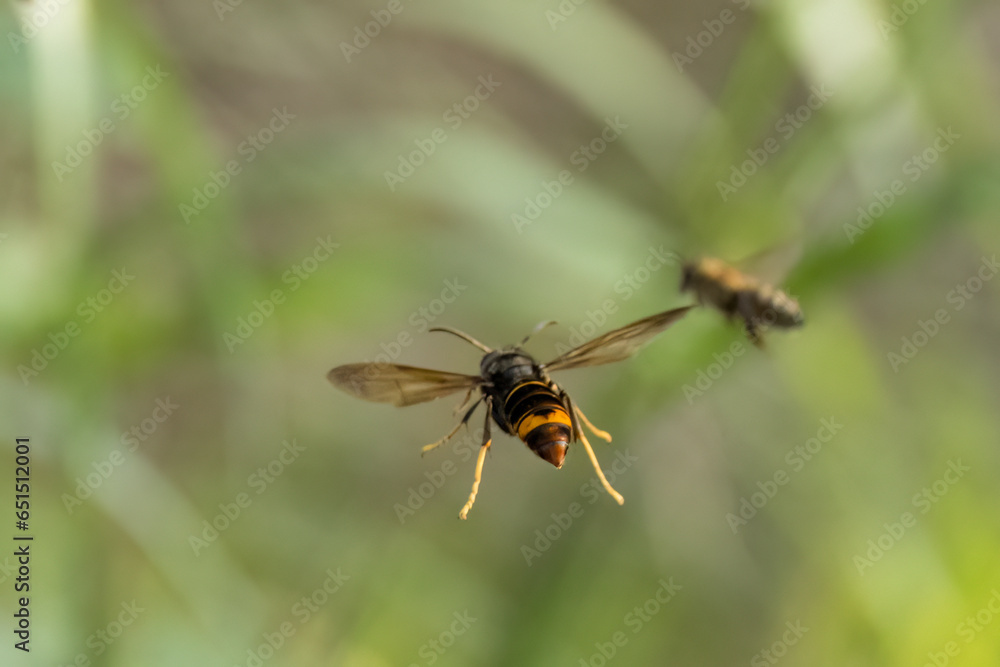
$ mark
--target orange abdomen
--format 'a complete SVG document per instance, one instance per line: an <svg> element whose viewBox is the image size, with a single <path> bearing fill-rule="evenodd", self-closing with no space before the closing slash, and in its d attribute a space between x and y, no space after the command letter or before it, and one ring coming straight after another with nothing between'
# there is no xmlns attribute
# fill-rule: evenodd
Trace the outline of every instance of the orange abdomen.
<svg viewBox="0 0 1000 667"><path fill-rule="evenodd" d="M512 431L534 452L540 457L556 466L561 467L569 444L572 440L572 423L570 416L561 400L547 384L539 381L531 380L519 384L510 391L504 401L503 410Z"/></svg>

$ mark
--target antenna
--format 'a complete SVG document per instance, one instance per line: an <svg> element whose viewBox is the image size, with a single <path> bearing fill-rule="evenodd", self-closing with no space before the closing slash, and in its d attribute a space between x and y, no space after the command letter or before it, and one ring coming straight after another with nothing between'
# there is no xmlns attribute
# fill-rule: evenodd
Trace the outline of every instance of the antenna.
<svg viewBox="0 0 1000 667"><path fill-rule="evenodd" d="M538 333L549 326L558 324L558 322L550 320L551 321L547 321L541 322L537 325L535 327L518 345L518 347L524 346L529 339L534 335Z"/></svg>
<svg viewBox="0 0 1000 667"><path fill-rule="evenodd" d="M447 327L433 327L428 330L431 331L438 331L450 333L462 339L487 353L494 351L466 333Z"/></svg>

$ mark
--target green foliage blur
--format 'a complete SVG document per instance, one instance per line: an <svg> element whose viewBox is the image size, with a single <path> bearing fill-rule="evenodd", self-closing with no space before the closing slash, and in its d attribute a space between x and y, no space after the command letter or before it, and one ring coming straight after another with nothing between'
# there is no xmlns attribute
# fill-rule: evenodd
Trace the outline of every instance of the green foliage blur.
<svg viewBox="0 0 1000 667"><path fill-rule="evenodd" d="M994 666L1000 653L1000 454L997 248L1000 244L1000 13L995 2L741 0L709 3L402 0L336 3L44 1L6 2L0 13L0 291L3 517L13 505L14 438L31 438L31 653L14 650L12 547L0 557L3 665L493 666L679 665ZM338 364L378 360L475 374L481 353L454 337L427 332L434 324L459 328L492 346L512 345L542 320L558 320L527 345L539 359L639 318L692 301L680 292L678 259L710 254L734 261L785 247L794 264L781 283L803 305L805 328L769 334L761 352L719 313L699 308L629 361L555 377L613 442L591 441L626 502L621 507L595 486L593 467L578 446L558 471L497 429L476 504L466 522L455 518L471 487L482 411L452 443L422 458L419 449L451 429L460 395L405 409L359 401L331 387L324 374Z"/></svg>

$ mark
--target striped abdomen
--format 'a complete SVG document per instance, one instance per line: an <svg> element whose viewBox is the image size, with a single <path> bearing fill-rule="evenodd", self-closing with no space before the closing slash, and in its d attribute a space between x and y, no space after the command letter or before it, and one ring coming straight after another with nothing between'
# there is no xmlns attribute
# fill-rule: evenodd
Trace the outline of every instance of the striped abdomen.
<svg viewBox="0 0 1000 667"><path fill-rule="evenodd" d="M505 415L514 433L534 452L540 457L559 468L562 464L569 444L572 439L572 429L570 416L560 399L548 385L539 381L530 380L517 385L508 393L503 405Z"/></svg>

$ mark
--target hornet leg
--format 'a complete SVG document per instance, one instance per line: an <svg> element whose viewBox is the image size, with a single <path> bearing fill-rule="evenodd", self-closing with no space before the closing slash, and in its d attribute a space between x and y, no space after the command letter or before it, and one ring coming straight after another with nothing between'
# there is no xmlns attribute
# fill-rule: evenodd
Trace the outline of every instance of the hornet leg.
<svg viewBox="0 0 1000 667"><path fill-rule="evenodd" d="M460 428L466 424L482 399L483 398L479 398L466 413L462 420L445 436L437 441L423 447L421 455L423 455L448 441L452 437L458 432ZM487 417L489 417L489 408L487 411Z"/></svg>
<svg viewBox="0 0 1000 667"><path fill-rule="evenodd" d="M474 479L470 495L468 500L459 513L459 518L465 520L475 501L477 496L482 474L486 454L491 444L491 435L492 397L486 397L486 417L483 440L477 460Z"/></svg>
<svg viewBox="0 0 1000 667"><path fill-rule="evenodd" d="M594 426L579 408L575 406L563 389L550 382L550 386L559 396L570 413L570 416L574 431L579 429L579 423L576 416L598 437L610 443L612 439L610 434Z"/></svg>
<svg viewBox="0 0 1000 667"><path fill-rule="evenodd" d="M588 427L592 432L593 434L607 442L611 442L612 438L610 434L602 430L595 427L578 407L576 407L576 411L584 425Z"/></svg>
<svg viewBox="0 0 1000 667"><path fill-rule="evenodd" d="M578 423L574 424L575 436L584 446L600 481L604 488L616 501L620 505L624 504L624 498L610 484L606 478L593 450L582 429ZM566 397L571 407L571 413L585 420L580 410Z"/></svg>
<svg viewBox="0 0 1000 667"><path fill-rule="evenodd" d="M474 386L470 388L460 404L454 409L453 414L455 417L459 414L469 406L472 399L472 394L476 387Z"/></svg>

